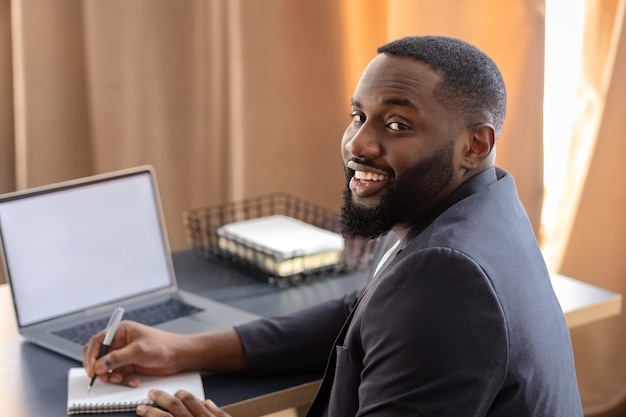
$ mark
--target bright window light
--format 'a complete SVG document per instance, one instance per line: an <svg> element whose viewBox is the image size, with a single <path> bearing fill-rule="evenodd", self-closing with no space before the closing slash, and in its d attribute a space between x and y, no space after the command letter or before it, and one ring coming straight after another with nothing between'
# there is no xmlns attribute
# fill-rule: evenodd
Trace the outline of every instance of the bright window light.
<svg viewBox="0 0 626 417"><path fill-rule="evenodd" d="M580 70L579 68L581 53L584 10L584 0L546 0L545 76L544 99L544 181L545 192L542 216L542 244L548 244L558 218L558 191L562 188L569 153L573 122L576 114L576 92Z"/></svg>

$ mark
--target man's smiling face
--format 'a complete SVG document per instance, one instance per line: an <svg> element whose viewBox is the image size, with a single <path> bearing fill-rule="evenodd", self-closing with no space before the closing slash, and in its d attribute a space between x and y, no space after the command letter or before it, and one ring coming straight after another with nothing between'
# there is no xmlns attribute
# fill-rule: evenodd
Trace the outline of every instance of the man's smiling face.
<svg viewBox="0 0 626 417"><path fill-rule="evenodd" d="M435 97L435 91L442 78L426 64L411 58L380 54L366 68L356 88L352 101L352 121L345 131L342 142L342 154L346 171L347 182L342 210L342 231L346 237L374 238L391 230L407 229L434 208L460 184L455 173L460 169L455 163L459 147L455 143L461 132L453 117L439 103Z"/></svg>

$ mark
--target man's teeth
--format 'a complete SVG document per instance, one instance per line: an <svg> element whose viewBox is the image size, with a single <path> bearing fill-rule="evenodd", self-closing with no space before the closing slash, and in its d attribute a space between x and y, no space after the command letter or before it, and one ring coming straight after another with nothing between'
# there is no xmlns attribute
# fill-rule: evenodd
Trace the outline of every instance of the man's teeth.
<svg viewBox="0 0 626 417"><path fill-rule="evenodd" d="M368 180L377 181L384 180L387 176L370 172L359 171L355 171L355 177L360 180Z"/></svg>

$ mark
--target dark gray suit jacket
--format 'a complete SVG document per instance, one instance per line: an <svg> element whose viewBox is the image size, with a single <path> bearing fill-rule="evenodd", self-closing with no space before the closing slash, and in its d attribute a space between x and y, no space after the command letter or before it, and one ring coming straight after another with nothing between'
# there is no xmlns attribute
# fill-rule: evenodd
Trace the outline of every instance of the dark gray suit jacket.
<svg viewBox="0 0 626 417"><path fill-rule="evenodd" d="M324 356L319 352L330 347L331 355L320 391L308 416L470 416L511 417L518 416L573 417L582 416L569 333L561 309L552 289L548 273L526 214L518 198L512 177L503 170L489 169L466 182L425 221L413 227L386 266L361 294L353 294L288 317L269 319L238 327L253 372L284 372L309 370L321 366ZM392 237L388 237L380 247L390 246Z"/></svg>

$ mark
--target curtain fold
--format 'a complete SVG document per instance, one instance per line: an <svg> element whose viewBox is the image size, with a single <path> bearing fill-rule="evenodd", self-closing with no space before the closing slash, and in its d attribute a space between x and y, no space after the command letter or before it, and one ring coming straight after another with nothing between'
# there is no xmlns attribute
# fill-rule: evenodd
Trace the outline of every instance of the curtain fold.
<svg viewBox="0 0 626 417"><path fill-rule="evenodd" d="M52 1L13 1L11 5L14 115L15 187L19 189L88 174L92 172L90 129L87 113L86 73L84 66L85 53L82 21L82 3L75 1L60 2Z"/></svg>
<svg viewBox="0 0 626 417"><path fill-rule="evenodd" d="M11 23L10 0L0 0L0 193L8 192L15 189L15 158L13 96L13 65L11 41L12 37L11 31L12 27Z"/></svg>
<svg viewBox="0 0 626 417"><path fill-rule="evenodd" d="M626 0L587 0L579 95L581 111L576 119L567 185L564 190L560 208L561 217L550 261L559 272L622 294L626 294L626 259L623 252L626 247L626 220L623 213L626 202L626 188L620 183L626 172L620 158L626 151L626 142L623 137L626 126L623 110L626 104ZM626 317L622 314L616 317L571 330L582 399L586 415L593 416L600 415L613 409L622 410L607 415L623 415L626 411L626 331Z"/></svg>
<svg viewBox="0 0 626 417"><path fill-rule="evenodd" d="M349 120L349 102L345 101L342 58L341 3L334 0L319 0L314 2L274 0L259 2L243 0L229 1L230 17L238 22L231 27L229 68L230 72L230 151L229 155L231 184L229 197L236 199L277 191L284 191L334 209L338 208L343 184L343 171L339 151L339 145L342 133Z"/></svg>

